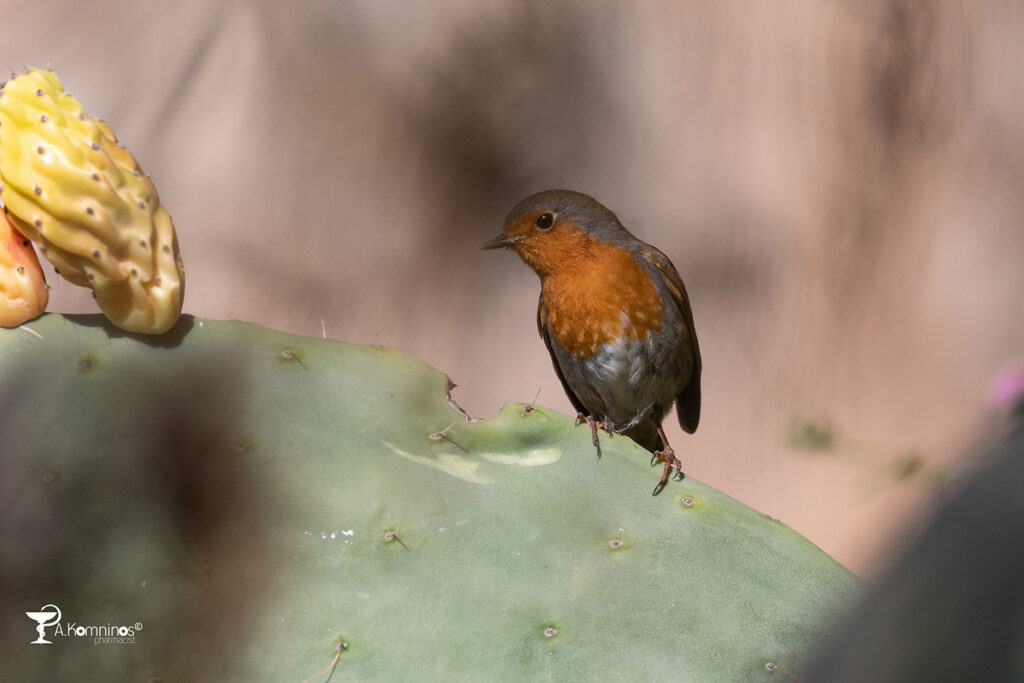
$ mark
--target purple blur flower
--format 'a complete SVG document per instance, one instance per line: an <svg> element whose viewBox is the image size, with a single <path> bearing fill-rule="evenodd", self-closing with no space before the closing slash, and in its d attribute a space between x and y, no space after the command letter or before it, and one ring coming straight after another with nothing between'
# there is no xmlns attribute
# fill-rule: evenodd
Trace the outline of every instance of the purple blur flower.
<svg viewBox="0 0 1024 683"><path fill-rule="evenodd" d="M1012 410L1024 397L1024 363L1003 368L990 382L987 389L987 398L992 406L1007 411Z"/></svg>

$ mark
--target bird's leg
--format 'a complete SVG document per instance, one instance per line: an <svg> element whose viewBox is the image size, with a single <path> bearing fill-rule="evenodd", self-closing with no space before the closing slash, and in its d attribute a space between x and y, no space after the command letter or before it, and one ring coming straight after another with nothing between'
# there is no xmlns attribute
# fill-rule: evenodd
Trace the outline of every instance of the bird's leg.
<svg viewBox="0 0 1024 683"><path fill-rule="evenodd" d="M607 420L598 420L594 415L585 415L582 413L578 413L576 420L577 427L581 422L586 422L590 428L591 432L593 445L595 446L598 458L602 457L598 434L598 428L601 428L611 436L613 432Z"/></svg>
<svg viewBox="0 0 1024 683"><path fill-rule="evenodd" d="M652 495L658 496L667 484L670 474L674 470L676 471L675 480L682 480L685 476L681 468L681 462L675 455L674 451L669 444L663 428L659 424L658 431L661 440L663 448L653 454L651 462L652 467L660 462L664 464L663 474L659 482L653 490Z"/></svg>

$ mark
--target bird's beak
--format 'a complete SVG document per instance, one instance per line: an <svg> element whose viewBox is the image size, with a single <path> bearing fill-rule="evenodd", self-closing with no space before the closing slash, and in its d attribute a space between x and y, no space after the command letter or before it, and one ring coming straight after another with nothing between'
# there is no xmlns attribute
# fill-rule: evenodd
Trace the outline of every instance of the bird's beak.
<svg viewBox="0 0 1024 683"><path fill-rule="evenodd" d="M519 240L519 238L510 236L505 234L502 234L485 243L482 247L483 250L497 249L502 248L511 248L513 244Z"/></svg>

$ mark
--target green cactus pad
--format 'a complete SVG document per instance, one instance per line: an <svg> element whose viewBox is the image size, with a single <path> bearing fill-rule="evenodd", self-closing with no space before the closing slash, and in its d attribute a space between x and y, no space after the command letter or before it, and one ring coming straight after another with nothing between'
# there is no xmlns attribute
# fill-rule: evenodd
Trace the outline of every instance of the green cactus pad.
<svg viewBox="0 0 1024 683"><path fill-rule="evenodd" d="M47 315L22 329L0 330L0 509L5 531L0 653L13 680L152 680L325 681L334 666L334 680L566 680L786 681L799 675L831 618L861 593L861 581L794 531L689 477L654 499L649 455L624 437L602 437L603 457L596 459L587 428L548 408L511 403L492 419L471 422L448 401L448 377L420 361L391 349L288 335L245 323L184 318L163 338L127 335L96 316ZM58 604L66 622L140 626L132 644L93 644L93 637L52 637L50 646L29 645L36 625L21 613Z"/></svg>

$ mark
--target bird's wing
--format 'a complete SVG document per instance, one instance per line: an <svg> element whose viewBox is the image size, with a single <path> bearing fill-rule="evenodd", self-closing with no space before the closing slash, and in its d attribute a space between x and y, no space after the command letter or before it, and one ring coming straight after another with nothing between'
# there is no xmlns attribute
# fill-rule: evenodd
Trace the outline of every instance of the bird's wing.
<svg viewBox="0 0 1024 683"><path fill-rule="evenodd" d="M681 426L687 433L693 433L698 427L701 405L701 397L700 382L702 363L691 307L683 281L667 256L657 249L644 243L641 249L648 262L653 264L657 272L668 289L684 320L692 347L693 362L691 379L677 396L676 411Z"/></svg>
<svg viewBox="0 0 1024 683"><path fill-rule="evenodd" d="M538 331L550 355L556 374L573 406L580 413L586 416L590 414L569 386L561 369L552 347L552 343L547 326L543 293L539 296L537 319Z"/></svg>

